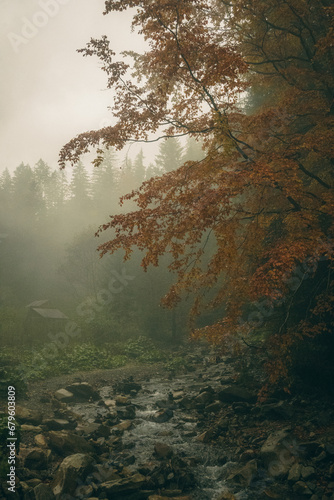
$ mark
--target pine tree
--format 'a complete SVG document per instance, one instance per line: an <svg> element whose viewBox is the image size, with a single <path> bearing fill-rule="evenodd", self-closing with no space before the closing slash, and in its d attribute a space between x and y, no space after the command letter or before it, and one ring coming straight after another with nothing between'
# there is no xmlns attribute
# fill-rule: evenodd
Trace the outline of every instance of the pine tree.
<svg viewBox="0 0 334 500"><path fill-rule="evenodd" d="M155 159L155 163L158 168L162 173L169 172L176 169L181 166L182 162L182 148L180 142L177 138L168 138L161 143L159 149L159 153Z"/></svg>

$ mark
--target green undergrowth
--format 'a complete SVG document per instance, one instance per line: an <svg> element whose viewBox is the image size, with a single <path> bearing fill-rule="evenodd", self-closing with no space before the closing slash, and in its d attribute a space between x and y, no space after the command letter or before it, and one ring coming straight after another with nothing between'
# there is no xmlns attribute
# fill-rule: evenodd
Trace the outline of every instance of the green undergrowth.
<svg viewBox="0 0 334 500"><path fill-rule="evenodd" d="M123 342L112 343L101 345L96 345L91 342L85 342L68 345L64 348L55 344L49 344L37 348L18 351L10 348L4 349L0 354L0 365L5 367L0 374L0 392L3 399L8 385L18 384L23 387L26 382L81 371L90 371L98 369L112 369L135 363L144 364L164 363L168 371L177 371L188 368L183 356L174 354L164 345L158 345L148 338L143 336Z"/></svg>

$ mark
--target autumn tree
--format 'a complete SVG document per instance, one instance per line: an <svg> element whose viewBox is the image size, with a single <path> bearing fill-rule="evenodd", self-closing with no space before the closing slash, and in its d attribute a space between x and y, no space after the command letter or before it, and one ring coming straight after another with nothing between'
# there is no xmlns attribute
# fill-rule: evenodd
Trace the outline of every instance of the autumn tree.
<svg viewBox="0 0 334 500"><path fill-rule="evenodd" d="M136 246L144 252L142 266L156 265L165 253L173 256L169 268L179 277L162 302L171 307L178 303L184 293L197 291L192 314L199 314L202 302L211 307L224 306L224 315L212 325L202 328L200 333L217 343L248 335L259 325L249 315L249 303L262 304L262 317L269 318L274 307L281 307L283 312L268 341L270 383L284 380L287 386L293 346L298 342L332 333L333 282L331 276L333 254L332 133L333 114L332 31L333 6L325 0L229 0L124 0L106 0L104 14L134 8L132 27L139 30L149 44L149 49L143 54L128 53L123 60L117 60L107 38L91 39L86 48L80 50L85 56L98 55L107 77L107 87L116 90L112 108L117 125L78 135L61 150L60 165L77 162L81 154L91 147L97 147L96 165L101 162L101 147L123 148L128 141L145 141L165 137L188 137L202 140L205 154L201 161L188 161L176 170L148 180L123 199L135 201L138 209L127 214L115 215L99 231L112 230L112 239L100 246L101 255L123 248L127 260ZM307 277L311 283L303 314L293 323L291 313L298 290ZM203 299L210 288L217 291L209 304ZM312 282L321 261L321 284ZM214 241L215 250L208 258L206 252L210 240ZM297 288L290 285L297 270L300 276ZM253 106L246 106L247 94L253 96Z"/></svg>

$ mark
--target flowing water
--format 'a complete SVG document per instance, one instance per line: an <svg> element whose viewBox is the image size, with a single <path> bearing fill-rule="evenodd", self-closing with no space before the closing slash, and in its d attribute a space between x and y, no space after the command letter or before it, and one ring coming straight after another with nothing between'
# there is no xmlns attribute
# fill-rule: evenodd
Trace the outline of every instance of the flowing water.
<svg viewBox="0 0 334 500"><path fill-rule="evenodd" d="M172 391L183 391L185 396L190 398L197 395L202 387L209 385L213 388L221 386L221 370L215 365L202 372L196 372L179 376L176 380L170 380L152 379L141 384L142 388L132 400L132 404L136 405L136 416L133 422L133 427L122 435L123 447L130 450L135 459L134 463L128 466L129 470L137 471L140 465L153 461L157 462L153 455L155 442L164 443L172 447L174 455L185 459L189 465L195 479L194 487L190 493L195 500L215 500L227 488L222 477L226 477L226 469L231 467L232 463L227 461L222 447L206 444L195 439L202 431L198 426L199 416L196 410L185 410L178 407L169 396ZM93 403L87 404L77 404L72 406L73 411L83 416L84 420L93 423L97 416L105 414L105 409ZM152 422L152 416L162 407L173 407L173 417L167 421L162 423ZM114 398L113 387L107 386L100 390L101 397L105 399ZM245 492L236 494L235 499L242 500L248 498ZM223 373L226 377L226 368Z"/></svg>

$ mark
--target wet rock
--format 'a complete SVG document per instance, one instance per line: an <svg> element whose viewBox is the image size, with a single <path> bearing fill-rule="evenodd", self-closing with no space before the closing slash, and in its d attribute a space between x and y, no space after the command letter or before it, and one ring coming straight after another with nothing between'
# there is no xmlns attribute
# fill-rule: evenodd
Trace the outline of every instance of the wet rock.
<svg viewBox="0 0 334 500"><path fill-rule="evenodd" d="M65 431L50 431L47 435L48 443L51 449L55 451L62 456L75 453L93 453L94 449L92 445L86 441L83 437L76 434Z"/></svg>
<svg viewBox="0 0 334 500"><path fill-rule="evenodd" d="M108 481L101 484L100 487L102 492L107 495L108 498L121 498L127 494L134 492L138 492L146 483L146 478L142 475L137 473L132 476L123 478L113 481ZM118 494L118 497L114 496Z"/></svg>
<svg viewBox="0 0 334 500"><path fill-rule="evenodd" d="M244 487L249 487L253 480L257 474L257 462L254 458L253 460L249 461L246 465L229 475L227 479L229 481L239 484Z"/></svg>
<svg viewBox="0 0 334 500"><path fill-rule="evenodd" d="M94 489L92 485L90 484L86 485L81 485L77 488L76 489L74 494L75 498L85 499L86 498L91 498L92 494L94 493Z"/></svg>
<svg viewBox="0 0 334 500"><path fill-rule="evenodd" d="M128 406L117 407L117 416L121 419L123 420L134 419L136 415L135 406L133 405L126 405Z"/></svg>
<svg viewBox="0 0 334 500"><path fill-rule="evenodd" d="M120 430L121 430L125 431L130 429L133 425L132 421L128 420L126 420L115 426Z"/></svg>
<svg viewBox="0 0 334 500"><path fill-rule="evenodd" d="M22 424L21 427L21 431L24 433L29 432L36 433L40 433L42 430L43 429L39 426L37 426L29 424Z"/></svg>
<svg viewBox="0 0 334 500"><path fill-rule="evenodd" d="M154 444L154 452L157 457L160 458L164 459L165 458L169 458L173 455L173 451L172 447L164 443L158 442Z"/></svg>
<svg viewBox="0 0 334 500"><path fill-rule="evenodd" d="M47 448L48 444L48 443L44 435L42 434L36 434L38 435L34 436L34 440L36 445L41 448Z"/></svg>
<svg viewBox="0 0 334 500"><path fill-rule="evenodd" d="M219 500L236 500L236 498L233 494L228 491L224 491L224 492L220 494L220 496L216 499Z"/></svg>
<svg viewBox="0 0 334 500"><path fill-rule="evenodd" d="M172 418L173 416L173 412L172 410L167 408L168 409L163 409L158 411L151 417L152 421L153 421L157 423L162 423L166 422Z"/></svg>
<svg viewBox="0 0 334 500"><path fill-rule="evenodd" d="M299 495L310 497L314 494L313 493L307 485L307 484L301 481L299 481L293 485L293 492Z"/></svg>
<svg viewBox="0 0 334 500"><path fill-rule="evenodd" d="M141 391L141 385L135 382L134 382L132 377L128 378L130 379L125 379L122 381L115 384L114 389L116 393L127 394L131 394L131 392L135 393L139 392L140 389Z"/></svg>
<svg viewBox="0 0 334 500"><path fill-rule="evenodd" d="M100 437L108 437L110 434L110 430L109 426L103 424L97 423L90 423L88 424L79 426L76 431L88 438L96 439Z"/></svg>
<svg viewBox="0 0 334 500"><path fill-rule="evenodd" d="M99 400L100 398L99 393L95 390L94 390L92 386L86 382L79 382L70 385L66 387L66 390L73 394L74 396L75 401L80 401Z"/></svg>
<svg viewBox="0 0 334 500"><path fill-rule="evenodd" d="M174 400L181 399L184 397L184 391L182 390L178 390L176 391L172 391L172 395Z"/></svg>
<svg viewBox="0 0 334 500"><path fill-rule="evenodd" d="M287 472L291 466L294 460L293 454L292 453L294 450L291 444L287 430L282 429L271 433L261 448L260 453L261 458L267 467L269 474L275 477L283 474Z"/></svg>
<svg viewBox="0 0 334 500"><path fill-rule="evenodd" d="M289 471L288 477L288 481L294 483L300 480L301 474L302 465L298 463L294 463L296 464L293 464Z"/></svg>
<svg viewBox="0 0 334 500"><path fill-rule="evenodd" d="M321 445L319 442L313 441L309 441L311 442L304 442L300 443L299 448L299 452L305 456L306 458L310 458L315 457L321 452Z"/></svg>
<svg viewBox="0 0 334 500"><path fill-rule="evenodd" d="M55 392L54 396L56 399L57 400L61 402L68 403L74 401L74 394L71 392L63 388L64 389L60 389Z"/></svg>
<svg viewBox="0 0 334 500"><path fill-rule="evenodd" d="M108 400L104 400L104 405L109 408L111 408L115 407L116 403L116 401L111 399L106 399Z"/></svg>
<svg viewBox="0 0 334 500"><path fill-rule="evenodd" d="M39 426L41 424L42 420L42 415L39 411L35 410L31 410L27 408L20 406L16 406L16 411L15 416L17 421L21 424L30 424L35 426Z"/></svg>
<svg viewBox="0 0 334 500"><path fill-rule="evenodd" d="M236 385L232 385L221 390L217 393L217 397L221 402L228 403L243 401L248 402L256 402L256 396L248 391L248 390L240 386Z"/></svg>
<svg viewBox="0 0 334 500"><path fill-rule="evenodd" d="M199 405L203 407L206 405L208 405L212 402L214 398L214 394L210 391L204 391L195 397L194 402L197 405Z"/></svg>
<svg viewBox="0 0 334 500"><path fill-rule="evenodd" d="M329 469L329 476L332 478L334 478L334 464L332 464Z"/></svg>
<svg viewBox="0 0 334 500"><path fill-rule="evenodd" d="M126 396L118 395L120 396L116 396L115 400L116 406L124 406L130 404L131 404L131 402L130 397Z"/></svg>
<svg viewBox="0 0 334 500"><path fill-rule="evenodd" d="M179 402L178 401L180 407L186 409L192 409L193 407L193 402L187 396L185 397L180 399Z"/></svg>
<svg viewBox="0 0 334 500"><path fill-rule="evenodd" d="M45 450L38 448L34 448L29 451L25 457L24 462L24 467L35 470L43 470L47 468L48 464L48 458L49 454Z"/></svg>
<svg viewBox="0 0 334 500"><path fill-rule="evenodd" d="M92 470L93 464L93 458L88 455L79 453L77 454L71 455L65 458L61 464L57 472L54 480L52 484L52 488L53 492L56 496L64 493L69 494L73 494L78 486L78 481L84 481L88 474Z"/></svg>
<svg viewBox="0 0 334 500"><path fill-rule="evenodd" d="M293 410L290 406L289 408L284 401L280 401L277 403L267 404L263 404L263 405L254 409L259 419L264 420L266 419L271 420L286 420L290 418L293 414Z"/></svg>
<svg viewBox="0 0 334 500"><path fill-rule="evenodd" d="M301 476L304 480L309 479L315 475L315 469L311 466L303 466L301 469Z"/></svg>
<svg viewBox="0 0 334 500"><path fill-rule="evenodd" d="M55 497L53 492L50 486L42 483L38 484L40 485L35 486L33 491L34 491L35 500L55 500Z"/></svg>
<svg viewBox="0 0 334 500"><path fill-rule="evenodd" d="M74 421L70 421L63 419L45 419L44 421L43 419L43 424L47 429L48 430L61 430L65 429L73 430L77 425L78 424Z"/></svg>
<svg viewBox="0 0 334 500"><path fill-rule="evenodd" d="M212 429L209 429L204 432L196 437L196 440L201 442L206 443L210 442L215 436L216 432L214 428L210 428Z"/></svg>

